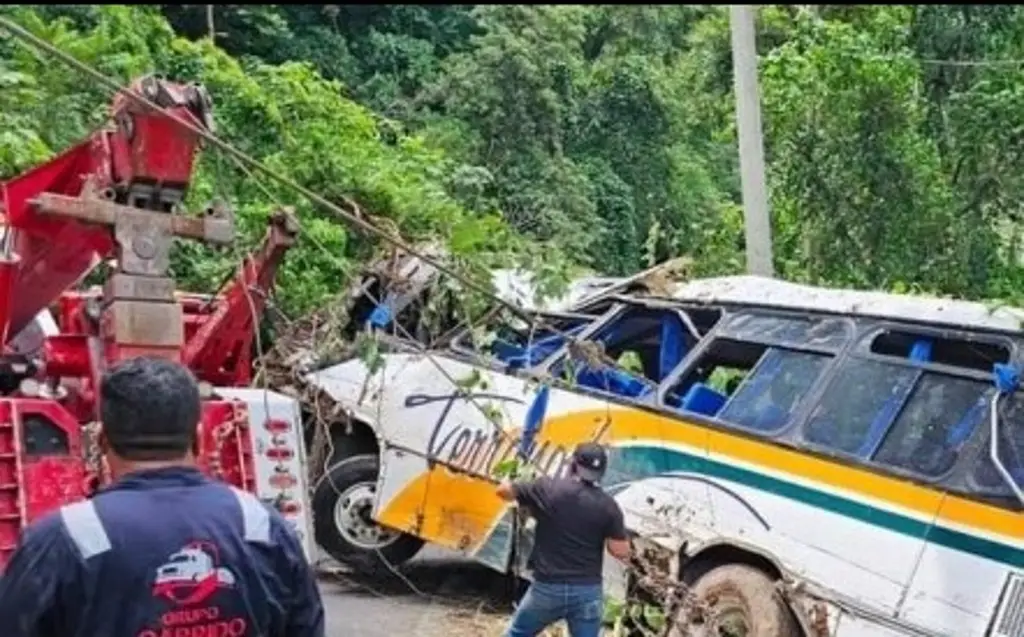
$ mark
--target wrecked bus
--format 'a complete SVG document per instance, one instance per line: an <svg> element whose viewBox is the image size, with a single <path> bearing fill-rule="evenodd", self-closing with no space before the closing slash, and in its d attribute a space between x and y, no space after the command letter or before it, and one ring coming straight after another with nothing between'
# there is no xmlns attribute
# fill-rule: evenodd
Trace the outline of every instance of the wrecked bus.
<svg viewBox="0 0 1024 637"><path fill-rule="evenodd" d="M636 546L660 556L661 575L685 583L695 608L673 614L681 633L691 623L753 637L869 637L899 636L1020 637L1024 632L1024 407L1014 370L1022 361L1020 313L967 302L811 287L745 275L683 282L668 294L630 293L615 285L558 313L538 313L553 330L507 328L480 353L467 329L423 351L395 341L374 370L355 359L312 372L307 379L347 413L313 498L318 542L336 558L363 568L392 567L412 557L425 541L453 549L498 570L524 574L529 534L512 508L494 495L495 470L513 456L523 430L534 432L529 466L546 475L563 474L575 443L595 438L610 447L610 466L603 485L620 501ZM639 579L608 560L610 592L626 596ZM631 367L595 364L583 344L596 345L609 359L635 361Z"/></svg>

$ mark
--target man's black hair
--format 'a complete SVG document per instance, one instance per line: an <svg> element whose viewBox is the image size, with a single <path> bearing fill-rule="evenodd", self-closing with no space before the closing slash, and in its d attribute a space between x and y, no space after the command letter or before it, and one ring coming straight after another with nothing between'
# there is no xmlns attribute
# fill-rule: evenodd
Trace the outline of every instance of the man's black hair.
<svg viewBox="0 0 1024 637"><path fill-rule="evenodd" d="M193 446L201 410L198 384L189 370L177 363L162 358L140 357L118 363L103 376L100 389L100 409L104 435L112 451L126 460L143 461L172 460L184 457Z"/></svg>

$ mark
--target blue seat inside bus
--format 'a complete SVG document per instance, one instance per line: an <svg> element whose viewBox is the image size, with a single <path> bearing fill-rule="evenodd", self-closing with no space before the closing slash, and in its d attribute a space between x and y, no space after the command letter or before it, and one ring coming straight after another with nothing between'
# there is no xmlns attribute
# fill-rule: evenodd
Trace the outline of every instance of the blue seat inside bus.
<svg viewBox="0 0 1024 637"><path fill-rule="evenodd" d="M713 417L719 414L729 400L729 396L712 388L706 384L698 382L693 384L681 399L677 396L669 395L666 400L669 405L685 411ZM758 399L769 387L783 367L784 358L777 350L769 349L743 386L743 392L738 396L741 401ZM788 411L781 406L772 403L766 408L757 410L752 419L745 419L744 425L760 430L774 429L782 425L789 416ZM742 407L739 402L736 407Z"/></svg>
<svg viewBox="0 0 1024 637"><path fill-rule="evenodd" d="M666 399L669 404L685 411L710 416L715 416L727 401L727 396L715 390L705 383L693 383L681 400L677 396L671 395Z"/></svg>
<svg viewBox="0 0 1024 637"><path fill-rule="evenodd" d="M619 396L631 398L637 398L648 395L652 390L651 386L632 374L616 369L610 368L594 369L586 367L576 373L576 384L606 392Z"/></svg>
<svg viewBox="0 0 1024 637"><path fill-rule="evenodd" d="M553 334L536 340L531 344L524 347L500 338L496 339L491 346L491 351L493 355L512 369L531 367L539 363L559 349L565 342L565 336L561 334ZM568 336L573 337L580 333L586 326L585 322L564 331Z"/></svg>
<svg viewBox="0 0 1024 637"><path fill-rule="evenodd" d="M664 318L661 325L661 332L658 376L656 380L660 382L666 378L682 361L689 349L685 339L684 329L681 321L676 317L670 315Z"/></svg>
<svg viewBox="0 0 1024 637"><path fill-rule="evenodd" d="M624 370L607 366L595 369L585 365L576 372L575 380L578 385L628 398L638 398L650 395L655 390L651 381L659 382L675 369L686 355L689 349L682 321L672 312L659 312L658 329L659 337L656 369L650 374L650 380ZM637 323L628 314L601 331L594 340L611 349L635 336Z"/></svg>

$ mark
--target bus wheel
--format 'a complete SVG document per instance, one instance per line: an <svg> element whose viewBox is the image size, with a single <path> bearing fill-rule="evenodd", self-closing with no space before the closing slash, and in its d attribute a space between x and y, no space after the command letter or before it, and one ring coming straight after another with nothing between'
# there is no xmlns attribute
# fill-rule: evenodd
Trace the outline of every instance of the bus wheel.
<svg viewBox="0 0 1024 637"><path fill-rule="evenodd" d="M693 603L681 609L676 616L673 637L681 637L685 635L701 635L709 637L800 637L801 631L789 608L777 591L773 580L757 568L741 564L729 564L714 568L700 577L691 588Z"/></svg>
<svg viewBox="0 0 1024 637"><path fill-rule="evenodd" d="M372 519L371 514L375 501L379 466L377 454L367 454L349 457L331 466L315 486L312 501L316 542L334 559L365 574L378 574L387 572L412 558L424 544L419 538L379 525Z"/></svg>

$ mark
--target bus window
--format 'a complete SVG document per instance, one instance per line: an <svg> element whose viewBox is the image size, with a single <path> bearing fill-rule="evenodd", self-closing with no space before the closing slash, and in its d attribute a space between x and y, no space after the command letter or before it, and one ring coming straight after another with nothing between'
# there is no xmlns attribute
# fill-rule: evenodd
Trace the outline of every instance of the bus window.
<svg viewBox="0 0 1024 637"><path fill-rule="evenodd" d="M718 417L723 421L766 433L776 431L788 424L800 403L808 394L824 371L831 357L824 355L774 348L769 348L748 378L742 382Z"/></svg>
<svg viewBox="0 0 1024 637"><path fill-rule="evenodd" d="M700 358L682 379L666 392L665 402L668 406L684 411L710 416L716 416L744 379L757 364L768 348L762 345L737 341L731 339L717 338L703 353Z"/></svg>
<svg viewBox="0 0 1024 637"><path fill-rule="evenodd" d="M852 332L850 323L842 319L823 319L804 317L778 316L744 313L731 316L722 329L722 334L739 340L778 344L790 344L818 349L839 349L846 343Z"/></svg>
<svg viewBox="0 0 1024 637"><path fill-rule="evenodd" d="M1003 345L884 328L874 334L865 350L870 350L871 358L854 357L847 360L805 427L804 440L821 447L933 476L938 475L952 467L961 446L973 431L982 408L978 404L990 384L984 381L932 372L926 367L935 364L962 368L965 374L974 374L1009 356L1009 349Z"/></svg>
<svg viewBox="0 0 1024 637"><path fill-rule="evenodd" d="M560 362L553 371L555 376L567 379L577 385L622 396L635 398L649 394L660 380L674 370L700 338L693 331L692 322L688 327L679 310L657 309L638 306L628 308L579 346L569 348L571 360ZM594 360L594 355L602 355L603 361ZM608 365L609 360L618 363L617 367Z"/></svg>
<svg viewBox="0 0 1024 637"><path fill-rule="evenodd" d="M896 358L917 360L989 373L994 363L1007 363L1010 358L1010 349L1004 344L939 337L898 330L885 329L871 340L870 349L872 353Z"/></svg>
<svg viewBox="0 0 1024 637"><path fill-rule="evenodd" d="M990 383L934 373L924 373L881 445L874 459L879 463L911 471L930 477L940 476L952 468L963 446L980 423L986 421Z"/></svg>
<svg viewBox="0 0 1024 637"><path fill-rule="evenodd" d="M999 448L1001 462L1011 475L1019 487L1024 487L1024 395L1019 391L1002 400ZM974 481L985 494L1001 496L1013 496L1011 490L993 464L989 455L990 439L987 434L977 467L974 472Z"/></svg>
<svg viewBox="0 0 1024 637"><path fill-rule="evenodd" d="M500 315L482 330L483 335L476 337L485 353L502 364L510 371L534 366L559 350L566 342L566 336L572 338L584 330L597 317L565 315L538 315L536 323L532 325L518 318L508 318ZM475 335L471 330L467 330L453 342L454 348L472 352L477 350L473 345Z"/></svg>
<svg viewBox="0 0 1024 637"><path fill-rule="evenodd" d="M666 404L680 410L719 418L724 421L763 432L775 431L786 424L802 399L806 396L823 371L831 356L772 347L719 337L704 353L691 371L666 394Z"/></svg>
<svg viewBox="0 0 1024 637"><path fill-rule="evenodd" d="M806 441L818 446L848 454L864 456L873 451L876 445L873 441L881 437L902 406L907 392L912 385L918 373L915 369L865 359L851 358L846 361L829 386L804 429L803 436Z"/></svg>

